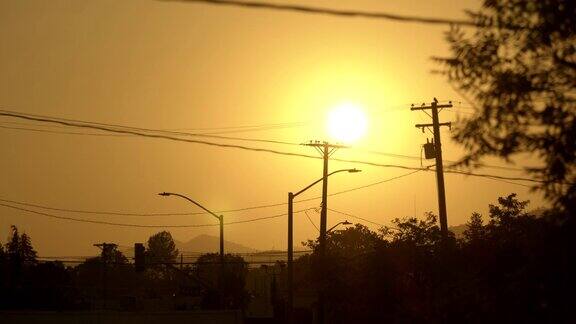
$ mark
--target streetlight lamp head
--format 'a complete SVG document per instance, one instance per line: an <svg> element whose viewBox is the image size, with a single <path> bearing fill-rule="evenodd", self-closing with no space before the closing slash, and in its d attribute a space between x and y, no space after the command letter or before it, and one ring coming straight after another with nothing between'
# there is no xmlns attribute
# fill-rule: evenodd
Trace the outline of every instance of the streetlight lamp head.
<svg viewBox="0 0 576 324"><path fill-rule="evenodd" d="M346 220L341 224L343 225L347 225L345 226L350 225L354 225L352 223Z"/></svg>
<svg viewBox="0 0 576 324"><path fill-rule="evenodd" d="M363 171L355 168L353 169L349 169L348 172L351 173L357 173Z"/></svg>
<svg viewBox="0 0 576 324"><path fill-rule="evenodd" d="M162 192L157 195L164 196L168 196L171 194L166 192Z"/></svg>

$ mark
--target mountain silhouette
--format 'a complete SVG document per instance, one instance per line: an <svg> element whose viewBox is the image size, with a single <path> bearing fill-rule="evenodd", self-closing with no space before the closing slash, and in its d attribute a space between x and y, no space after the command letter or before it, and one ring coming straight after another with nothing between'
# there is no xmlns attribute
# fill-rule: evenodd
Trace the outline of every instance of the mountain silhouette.
<svg viewBox="0 0 576 324"><path fill-rule="evenodd" d="M219 252L219 237L203 234L205 235L199 235L193 238L186 242L182 242L175 240L176 248L181 252ZM225 253L251 253L258 252L258 250L236 243L224 240L224 245Z"/></svg>

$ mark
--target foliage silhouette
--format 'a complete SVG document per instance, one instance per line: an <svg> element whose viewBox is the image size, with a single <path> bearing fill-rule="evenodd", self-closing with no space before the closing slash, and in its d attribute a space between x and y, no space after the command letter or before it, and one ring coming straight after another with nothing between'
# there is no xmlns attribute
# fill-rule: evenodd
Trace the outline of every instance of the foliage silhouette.
<svg viewBox="0 0 576 324"><path fill-rule="evenodd" d="M248 271L248 265L240 255L224 254L224 263L223 268L220 262L220 257L219 253L207 253L200 256L195 263L195 271L198 277L209 284L203 295L203 307L211 309L220 307L222 301L227 308L236 309L244 309L247 305L249 297L248 293L245 288Z"/></svg>
<svg viewBox="0 0 576 324"><path fill-rule="evenodd" d="M170 263L175 262L180 252L176 248L175 244L170 232L166 231L161 231L149 237L147 244L147 254L148 262L153 263Z"/></svg>
<svg viewBox="0 0 576 324"><path fill-rule="evenodd" d="M563 211L552 209L536 214L528 210L528 203L511 193L490 205L486 223L478 212L472 214L462 238L451 238L449 246L442 242L436 216L428 212L421 218L396 218L391 226L375 231L360 225L327 233L326 264L320 266L317 240L303 243L314 251L295 260L295 298L314 296L320 287L326 292L327 316L330 323L432 323L541 322L570 323L573 318L573 293L576 289L576 260L574 231L563 220ZM191 266L177 268L171 264L159 269L152 267L143 272L136 272L132 264L112 245L100 255L71 268L57 262L22 263L20 268L13 267L11 257L22 260L14 248L23 236L14 227L4 252L0 254L0 309L35 309L58 310L111 308L121 310L180 309L200 308L218 309L223 299L228 308L244 309L249 301L245 285L249 266L240 256L225 255L223 278L220 282L221 263L218 253L204 254ZM277 312L281 313L285 272L281 271L272 281L274 305ZM302 316L302 306L297 307L303 323L312 316ZM276 319L282 318L283 314L276 314Z"/></svg>
<svg viewBox="0 0 576 324"><path fill-rule="evenodd" d="M550 1L530 0L484 0L481 10L467 13L481 26L467 33L459 28L453 28L446 34L451 50L451 57L435 59L443 65L443 72L457 89L472 96L478 106L475 115L462 121L453 138L468 150L462 162L469 165L487 156L496 156L507 159L521 153L537 156L542 165L526 169L544 182L537 186L558 206L572 211L576 210L576 111L576 10L575 1L567 0ZM507 28L515 25L519 28Z"/></svg>
<svg viewBox="0 0 576 324"><path fill-rule="evenodd" d="M516 194L498 198L497 203L489 206L489 222L485 224L480 213L473 213L462 238L452 238L447 246L443 244L435 215L427 212L422 219L412 218L395 219L392 227L384 227L375 233L360 225L328 234L327 242L326 272L318 265L317 241L309 241L304 244L314 249L314 254L296 259L296 296L322 287L328 291L327 300L330 323L419 323L554 322L559 323L570 322L573 299L568 298L576 288L573 273L576 269L574 258L575 237L563 222L557 222L563 213L553 209L537 215L527 211L528 202L519 200Z"/></svg>

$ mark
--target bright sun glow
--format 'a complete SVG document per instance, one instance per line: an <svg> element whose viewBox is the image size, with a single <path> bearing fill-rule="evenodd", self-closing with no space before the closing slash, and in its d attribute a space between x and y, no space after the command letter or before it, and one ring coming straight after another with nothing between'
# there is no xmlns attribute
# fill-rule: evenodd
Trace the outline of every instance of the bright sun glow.
<svg viewBox="0 0 576 324"><path fill-rule="evenodd" d="M346 143L351 143L356 141L362 137L366 133L367 127L367 120L365 114L359 106L351 103L344 103L334 108L328 115L327 127L329 135L336 140Z"/></svg>

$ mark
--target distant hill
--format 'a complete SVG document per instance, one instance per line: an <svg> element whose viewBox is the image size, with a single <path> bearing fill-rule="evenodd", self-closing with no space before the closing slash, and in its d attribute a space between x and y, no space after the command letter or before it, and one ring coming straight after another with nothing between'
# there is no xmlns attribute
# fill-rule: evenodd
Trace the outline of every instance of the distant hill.
<svg viewBox="0 0 576 324"><path fill-rule="evenodd" d="M193 238L186 242L182 242L175 240L175 244L179 251L184 252L219 252L219 238L214 236L206 235L200 235ZM259 252L258 250L225 240L224 243L225 253L250 253Z"/></svg>
<svg viewBox="0 0 576 324"><path fill-rule="evenodd" d="M454 233L454 234L456 238L463 238L463 234L466 229L467 229L467 225L465 224L460 224L462 225L450 226L449 226L448 230Z"/></svg>

